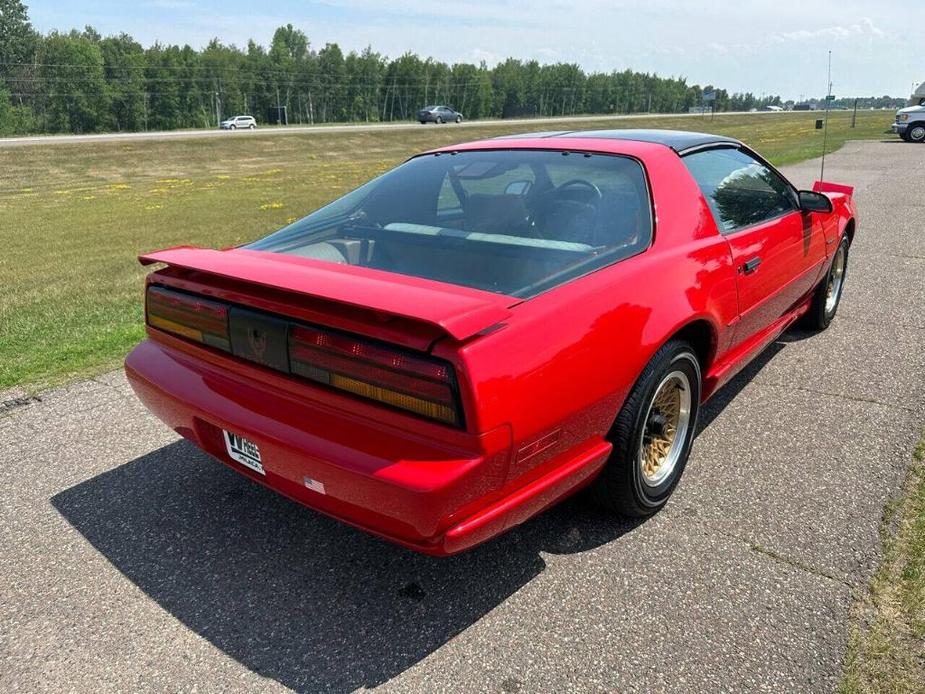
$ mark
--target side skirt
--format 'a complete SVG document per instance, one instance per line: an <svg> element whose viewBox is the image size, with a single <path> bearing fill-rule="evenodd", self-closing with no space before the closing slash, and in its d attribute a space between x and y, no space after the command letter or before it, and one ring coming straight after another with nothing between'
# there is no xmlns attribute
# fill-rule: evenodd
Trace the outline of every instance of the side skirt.
<svg viewBox="0 0 925 694"><path fill-rule="evenodd" d="M805 314L810 308L812 297L812 292L808 298L804 299L795 307L764 329L745 340L713 364L711 368L704 377L702 400L704 402L723 386L727 383L784 332Z"/></svg>

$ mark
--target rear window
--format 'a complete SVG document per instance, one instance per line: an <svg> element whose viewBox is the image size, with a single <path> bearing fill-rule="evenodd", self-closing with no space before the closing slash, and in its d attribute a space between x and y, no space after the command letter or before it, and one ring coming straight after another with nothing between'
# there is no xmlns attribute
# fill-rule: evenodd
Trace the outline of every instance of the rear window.
<svg viewBox="0 0 925 694"><path fill-rule="evenodd" d="M651 207L644 173L638 161L624 156L536 150L495 150L424 155L412 160L283 229L246 247L387 271L526 298L645 250L652 240Z"/></svg>

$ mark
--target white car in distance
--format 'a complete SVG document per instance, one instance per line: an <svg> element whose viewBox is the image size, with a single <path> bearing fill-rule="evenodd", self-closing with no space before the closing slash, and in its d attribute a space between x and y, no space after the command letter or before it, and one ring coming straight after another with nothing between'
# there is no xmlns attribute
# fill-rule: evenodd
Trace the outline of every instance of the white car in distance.
<svg viewBox="0 0 925 694"><path fill-rule="evenodd" d="M220 123L220 128L225 130L248 129L252 130L256 128L256 122L253 116L241 115L239 116L235 116L225 120Z"/></svg>

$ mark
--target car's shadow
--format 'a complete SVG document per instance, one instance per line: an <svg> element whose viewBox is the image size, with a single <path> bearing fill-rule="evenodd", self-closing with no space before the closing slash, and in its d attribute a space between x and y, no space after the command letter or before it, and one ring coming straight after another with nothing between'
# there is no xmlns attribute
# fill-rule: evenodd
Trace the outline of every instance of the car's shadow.
<svg viewBox="0 0 925 694"><path fill-rule="evenodd" d="M57 494L51 500L55 508L123 574L173 616L249 669L298 691L349 691L384 683L426 657L524 586L546 568L542 553L576 553L616 541L639 524L607 516L579 495L491 542L459 556L437 559L419 555L366 535L291 502L216 463L181 440ZM700 427L705 428L783 345L778 342L724 389L705 408Z"/></svg>
<svg viewBox="0 0 925 694"><path fill-rule="evenodd" d="M635 524L613 518L578 500L569 501L497 540L462 555L442 559L427 557L386 543L297 505L214 462L185 441L181 440L55 495L51 503L112 564L173 616L253 671L298 691L351 691L384 683L431 653L525 585L546 567L540 552L579 552L609 542L631 530Z"/></svg>

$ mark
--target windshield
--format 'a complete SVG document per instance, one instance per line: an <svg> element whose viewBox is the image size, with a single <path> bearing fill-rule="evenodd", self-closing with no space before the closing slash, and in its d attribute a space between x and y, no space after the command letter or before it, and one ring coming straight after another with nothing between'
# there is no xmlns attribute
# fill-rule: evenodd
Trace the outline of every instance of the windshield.
<svg viewBox="0 0 925 694"><path fill-rule="evenodd" d="M652 221L646 181L640 163L626 156L529 150L496 150L422 155L246 248L289 254L331 262L361 266L521 297L527 297L645 250L652 239Z"/></svg>

